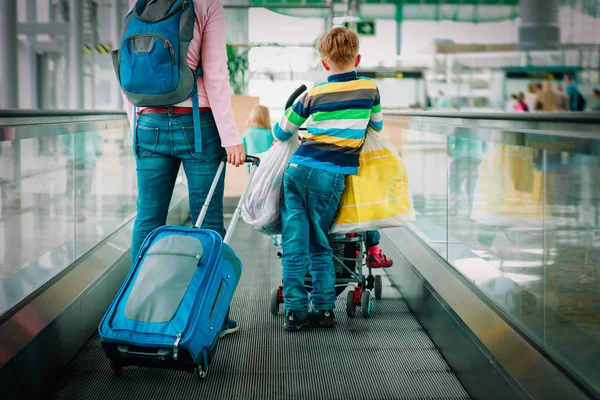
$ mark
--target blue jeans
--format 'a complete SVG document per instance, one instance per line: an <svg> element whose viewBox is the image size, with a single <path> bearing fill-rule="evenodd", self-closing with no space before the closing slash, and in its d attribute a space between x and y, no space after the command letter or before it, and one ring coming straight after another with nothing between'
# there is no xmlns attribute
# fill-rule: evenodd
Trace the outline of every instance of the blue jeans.
<svg viewBox="0 0 600 400"><path fill-rule="evenodd" d="M379 245L380 241L380 233L376 230L374 231L370 231L366 232L366 247L369 248Z"/></svg>
<svg viewBox="0 0 600 400"><path fill-rule="evenodd" d="M308 268L313 280L312 301L315 311L334 310L336 300L335 285L335 271L332 259L332 250L329 243L328 232L335 216L344 186L344 175L298 165L290 164L286 170L283 183L283 195L280 207L282 222L282 265L284 306L287 314L293 312L301 319L306 317L308 309L308 295L303 283Z"/></svg>
<svg viewBox="0 0 600 400"><path fill-rule="evenodd" d="M146 236L154 229L165 224L174 187L180 166L182 163L187 179L189 194L189 203L192 219L195 223L220 163L223 151L214 119L210 111L201 112L201 125L203 152L198 154L194 152L195 141L194 136L193 118L191 114L141 114L138 119L134 149L136 160L138 189L137 212L133 232L131 251L132 265ZM225 173L223 172L209 207L207 215L201 228L214 230L224 237L225 232L223 218L223 202Z"/></svg>

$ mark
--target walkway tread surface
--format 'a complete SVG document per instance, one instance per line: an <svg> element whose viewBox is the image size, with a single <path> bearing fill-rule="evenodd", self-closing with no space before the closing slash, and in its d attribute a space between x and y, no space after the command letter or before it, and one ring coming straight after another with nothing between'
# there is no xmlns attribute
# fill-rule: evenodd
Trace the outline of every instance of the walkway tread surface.
<svg viewBox="0 0 600 400"><path fill-rule="evenodd" d="M293 399L327 400L376 399L469 399L468 395L396 290L384 279L383 299L376 302L371 319L347 318L345 310L345 292L339 296L336 312L338 326L332 330L314 329L292 333L283 330L283 313L276 317L268 312L270 292L281 280L280 264L270 237L255 232L241 222L233 238L232 246L243 261L244 269L242 278L232 304L232 317L238 321L241 329L220 342L216 357L205 380L199 382L191 373L148 368L126 367L121 377L114 376L95 334L66 369L49 395L48 399L141 399L145 400L164 399L262 399L266 400Z"/></svg>

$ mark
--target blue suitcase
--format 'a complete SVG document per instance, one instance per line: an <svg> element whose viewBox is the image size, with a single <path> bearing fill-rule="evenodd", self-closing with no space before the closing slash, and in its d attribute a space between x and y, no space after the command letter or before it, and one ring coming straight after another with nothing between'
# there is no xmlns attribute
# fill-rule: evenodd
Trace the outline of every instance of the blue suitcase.
<svg viewBox="0 0 600 400"><path fill-rule="evenodd" d="M247 161L253 164L248 182L229 226L224 240L213 230L199 229L205 216L214 191L225 166L225 161L221 162L218 171L198 219L193 228L174 226L162 226L150 233L143 243L136 261L100 324L99 333L102 346L114 371L119 374L122 367L130 365L149 366L191 371L200 379L206 376L220 337L220 332L227 317L230 303L242 272L242 264L231 248L227 244L239 218L242 203L259 162L258 158L248 156Z"/></svg>

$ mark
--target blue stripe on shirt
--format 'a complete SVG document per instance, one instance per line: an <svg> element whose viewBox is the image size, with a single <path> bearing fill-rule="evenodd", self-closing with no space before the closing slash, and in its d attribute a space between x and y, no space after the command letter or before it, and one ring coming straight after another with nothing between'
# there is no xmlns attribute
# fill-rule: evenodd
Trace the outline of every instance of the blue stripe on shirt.
<svg viewBox="0 0 600 400"><path fill-rule="evenodd" d="M352 109L368 109L370 110L373 106L373 99L357 99L355 100L351 100L345 101L316 104L311 107L311 113L322 112L328 112L341 110Z"/></svg>
<svg viewBox="0 0 600 400"><path fill-rule="evenodd" d="M290 159L289 163L294 164L302 165L308 167L328 171L333 173L337 173L345 175L356 175L358 172L358 167L350 166L341 166L330 163L331 162L318 161L310 157L306 157L295 154Z"/></svg>
<svg viewBox="0 0 600 400"><path fill-rule="evenodd" d="M277 140L281 141L285 141L289 140L292 135L293 134L284 130L280 127L279 122L278 124L277 122L273 128L273 133Z"/></svg>
<svg viewBox="0 0 600 400"><path fill-rule="evenodd" d="M334 136L336 137L350 139L362 139L365 135L366 129L359 129L329 128L325 129L310 127L307 128L309 134L318 135Z"/></svg>
<svg viewBox="0 0 600 400"><path fill-rule="evenodd" d="M341 153L334 151L323 150L304 144L296 151L296 155L304 157L309 157L322 162L329 162L344 167L359 167L359 160L356 154L351 154Z"/></svg>
<svg viewBox="0 0 600 400"><path fill-rule="evenodd" d="M301 101L297 101L292 107L293 111L301 117L303 118L307 118L311 115L309 111L304 105Z"/></svg>
<svg viewBox="0 0 600 400"><path fill-rule="evenodd" d="M383 127L383 120L381 121L375 122L371 120L370 119L369 124L374 129L378 131L381 131Z"/></svg>

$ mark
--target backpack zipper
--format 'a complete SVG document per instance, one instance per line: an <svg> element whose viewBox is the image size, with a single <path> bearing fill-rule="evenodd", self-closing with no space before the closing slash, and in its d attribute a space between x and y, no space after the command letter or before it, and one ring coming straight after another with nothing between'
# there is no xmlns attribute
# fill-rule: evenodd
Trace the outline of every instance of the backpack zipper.
<svg viewBox="0 0 600 400"><path fill-rule="evenodd" d="M171 42L167 39L162 36L154 34L137 34L128 37L124 39L124 41L131 40L136 39L134 38L149 37L156 38L164 42L164 48L168 50L170 54L172 66L176 64L175 57L175 53L174 48Z"/></svg>
<svg viewBox="0 0 600 400"><path fill-rule="evenodd" d="M182 6L182 10L186 11L185 10L187 9L188 1L189 0L184 0Z"/></svg>

